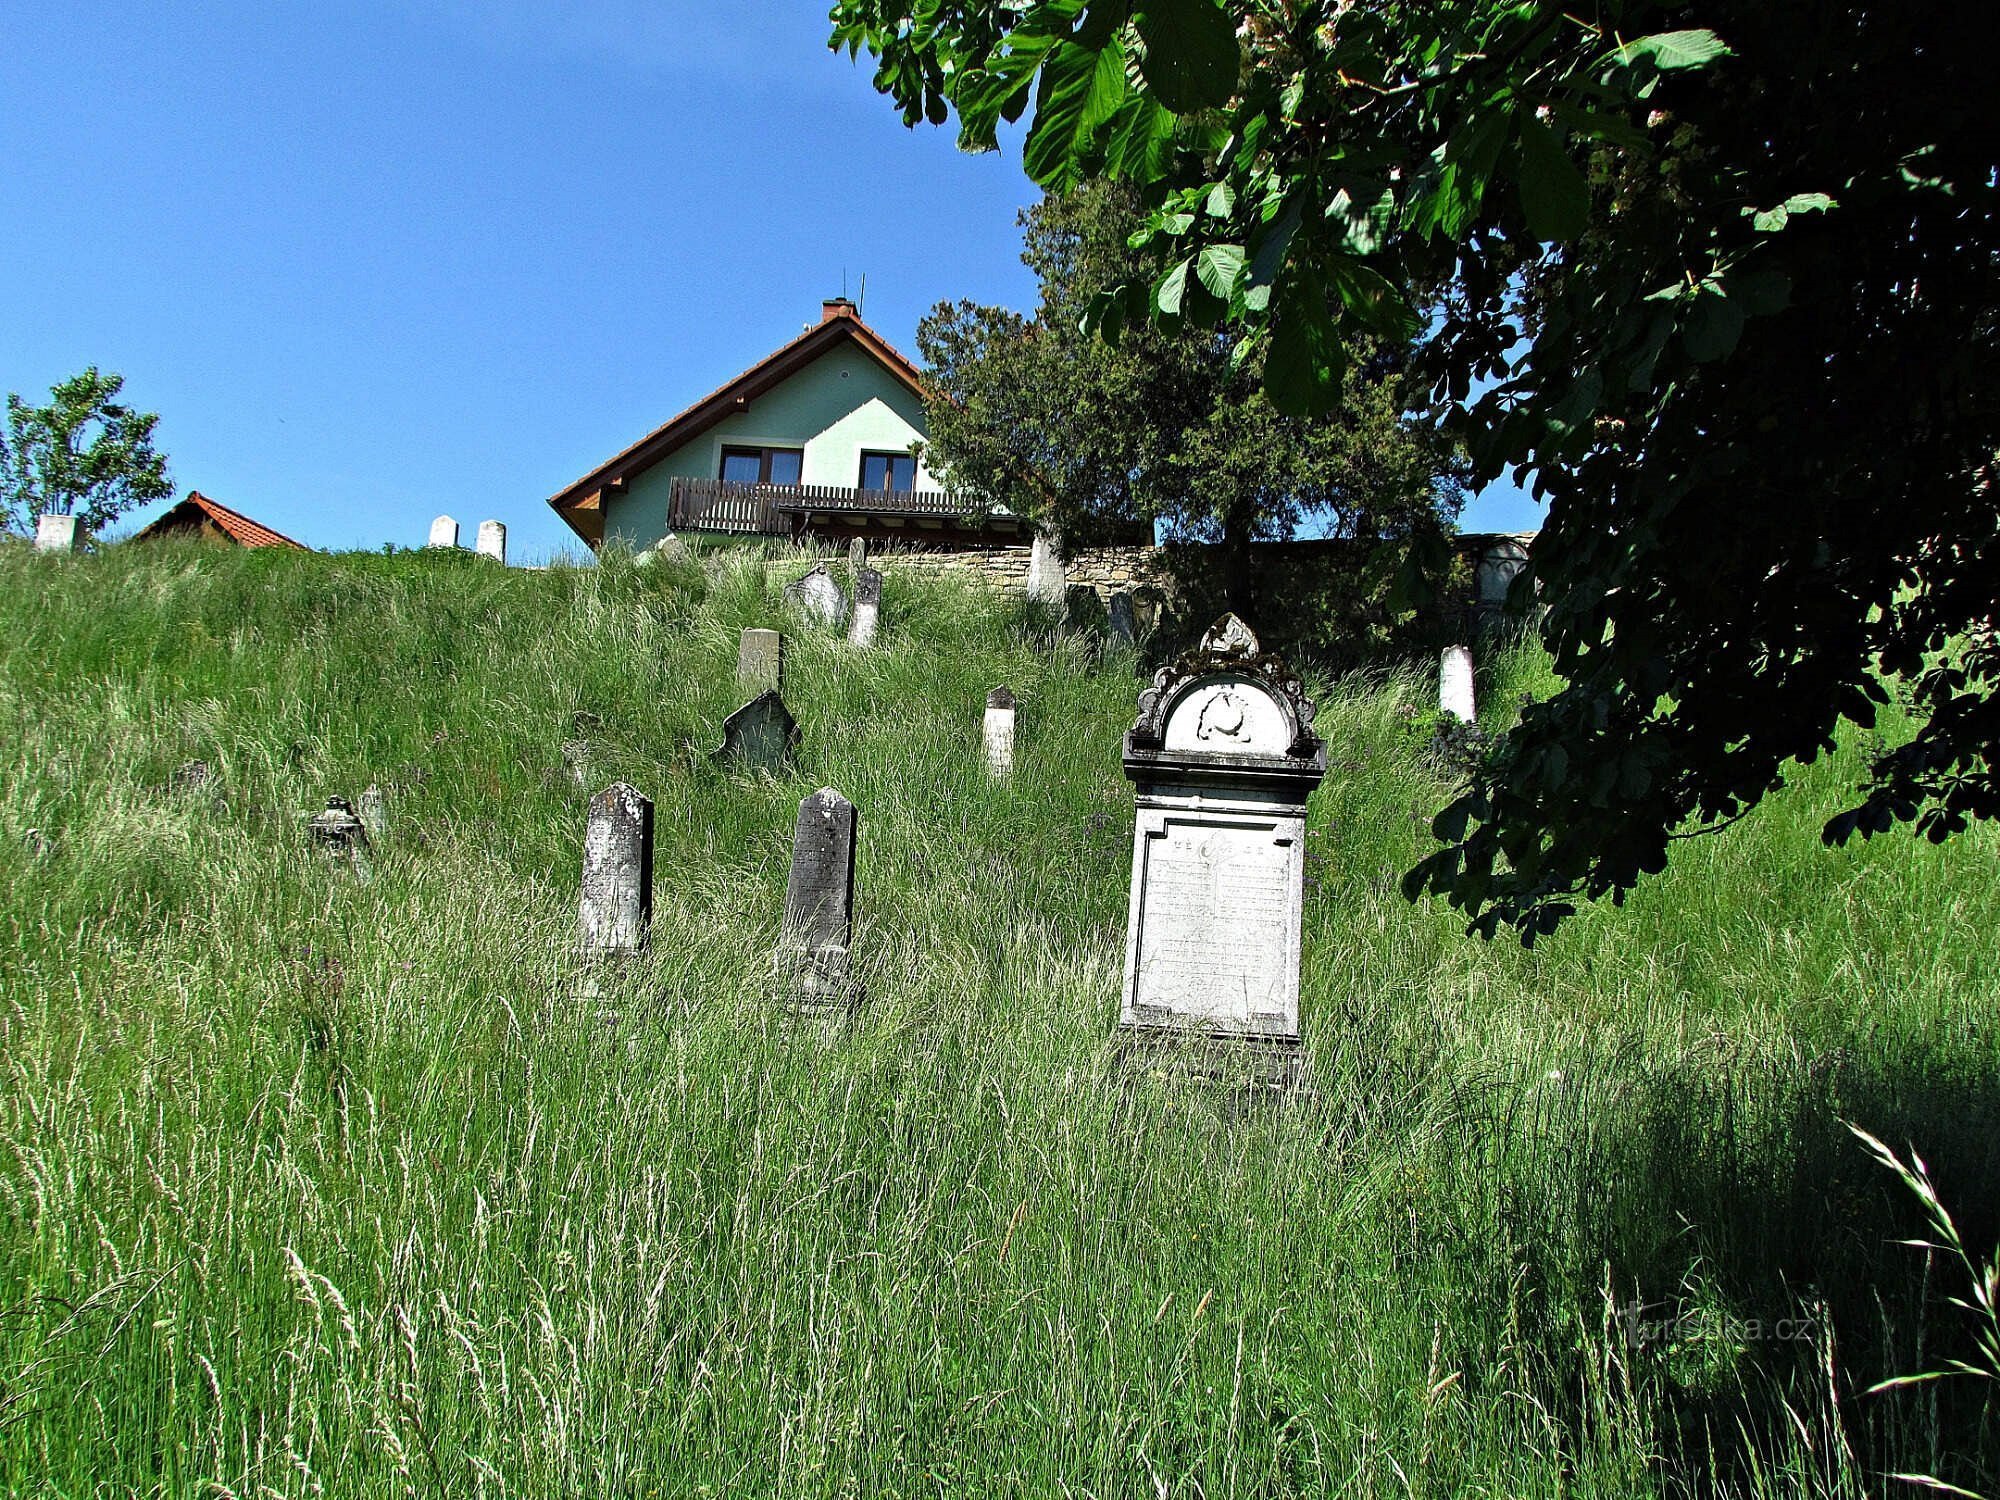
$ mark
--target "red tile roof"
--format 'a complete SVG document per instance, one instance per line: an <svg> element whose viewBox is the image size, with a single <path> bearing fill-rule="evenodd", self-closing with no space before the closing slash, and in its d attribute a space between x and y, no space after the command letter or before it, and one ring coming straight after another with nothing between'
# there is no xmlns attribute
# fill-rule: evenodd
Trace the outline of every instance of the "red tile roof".
<svg viewBox="0 0 2000 1500"><path fill-rule="evenodd" d="M844 340L857 344L920 398L927 394L918 368L857 316L849 303L828 302L820 322L551 497L549 503L575 532L594 548L602 538L602 491L607 484L620 483L647 469L801 369Z"/></svg>
<svg viewBox="0 0 2000 1500"><path fill-rule="evenodd" d="M308 550L301 544L195 491L190 491L186 498L133 536L134 541L170 534L192 524L199 525L199 518L205 517L235 543L245 547L287 547L299 550Z"/></svg>

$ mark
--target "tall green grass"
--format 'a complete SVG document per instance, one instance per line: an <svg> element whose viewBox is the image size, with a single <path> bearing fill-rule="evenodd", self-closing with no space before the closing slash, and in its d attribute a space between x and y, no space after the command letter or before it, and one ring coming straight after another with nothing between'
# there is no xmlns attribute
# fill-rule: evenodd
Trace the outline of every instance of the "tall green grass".
<svg viewBox="0 0 2000 1500"><path fill-rule="evenodd" d="M1003 599L889 571L881 650L863 654L791 620L786 692L805 739L789 775L732 776L713 765L741 627L786 623L779 588L798 566L743 553L530 574L454 554L308 557L165 547L62 560L0 548L0 724L12 741L0 801L0 1489L23 1495L1851 1495L1883 1492L1890 1469L1991 1486L1999 1456L1976 1391L1861 1392L1961 1336L1916 1254L1885 1243L1922 1222L1840 1123L1919 1145L1971 1242L1991 1243L2000 1170L1995 838L1818 846L1866 747L1851 744L1727 834L1693 841L1624 911L1590 911L1532 952L1465 939L1450 913L1396 894L1450 780L1427 750L1434 685L1421 670L1315 684L1334 771L1313 801L1303 1002L1312 1091L1287 1102L1251 1100L1124 1064L1114 1044L1132 813L1117 759L1140 664L1044 633ZM796 803L825 784L861 808L856 957L868 1001L845 1029L790 1025L768 992ZM569 964L586 793L622 777L657 802L654 944L609 995L579 1004ZM374 781L389 790L392 827L362 884L306 846L304 816ZM1022 696L1017 776L996 786L977 755L984 692L1003 682ZM1490 661L1481 687L1495 723L1546 680L1528 651ZM560 746L590 740L589 788L573 784Z"/></svg>

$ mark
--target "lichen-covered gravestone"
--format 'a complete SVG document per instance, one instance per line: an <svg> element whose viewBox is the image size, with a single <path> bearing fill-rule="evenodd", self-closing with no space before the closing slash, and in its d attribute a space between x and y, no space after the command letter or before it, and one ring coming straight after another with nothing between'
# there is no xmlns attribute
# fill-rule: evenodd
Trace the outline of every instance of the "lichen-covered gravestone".
<svg viewBox="0 0 2000 1500"><path fill-rule="evenodd" d="M821 562L805 575L784 589L785 596L795 603L810 617L830 626L839 626L847 617L847 601L837 582L833 579L825 563Z"/></svg>
<svg viewBox="0 0 2000 1500"><path fill-rule="evenodd" d="M587 961L631 956L645 951L651 918L654 811L652 802L627 783L618 782L597 794L590 801L584 846L578 933L579 955Z"/></svg>
<svg viewBox="0 0 2000 1500"><path fill-rule="evenodd" d="M982 728L984 757L989 772L997 778L1006 778L1013 770L1016 709L1016 700L1010 689L1003 686L989 692Z"/></svg>
<svg viewBox="0 0 2000 1500"><path fill-rule="evenodd" d="M724 765L778 772L800 738L796 723L777 691L766 691L728 716L723 722L723 743L714 753L714 758Z"/></svg>
<svg viewBox="0 0 2000 1500"><path fill-rule="evenodd" d="M1133 1030L1252 1040L1285 1050L1299 1041L1299 984L1306 799L1326 774L1326 745L1311 731L1314 708L1281 658L1265 652L1249 628L1231 614L1216 624L1196 649L1159 672L1140 699L1137 720L1124 741L1124 768L1135 785L1136 821L1121 1026Z"/></svg>
<svg viewBox="0 0 2000 1500"><path fill-rule="evenodd" d="M737 677L740 685L762 691L782 691L785 637L780 632L772 629L752 628L743 630L740 635Z"/></svg>
<svg viewBox="0 0 2000 1500"><path fill-rule="evenodd" d="M852 927L857 815L854 805L832 788L823 788L800 803L777 962L781 980L788 986L792 1002L809 1009L844 1006L853 1000L848 980Z"/></svg>
<svg viewBox="0 0 2000 1500"><path fill-rule="evenodd" d="M874 643L878 625L883 576L878 570L863 567L854 574L854 607L849 639L853 646L866 648Z"/></svg>

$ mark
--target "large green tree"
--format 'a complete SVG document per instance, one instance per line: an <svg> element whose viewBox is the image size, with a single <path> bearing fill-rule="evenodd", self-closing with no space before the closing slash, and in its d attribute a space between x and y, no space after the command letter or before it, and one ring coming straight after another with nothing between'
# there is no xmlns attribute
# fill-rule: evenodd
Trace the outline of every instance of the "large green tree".
<svg viewBox="0 0 2000 1500"><path fill-rule="evenodd" d="M1214 328L1133 326L1114 346L1080 327L1094 291L1137 268L1129 240L1143 219L1132 192L1100 182L1047 198L1022 214L1023 260L1041 284L1035 316L965 302L939 305L919 327L918 340L935 391L928 422L934 461L954 487L1005 499L1055 527L1071 546L1161 526L1169 539L1211 542L1219 553L1221 591L1232 608L1255 608L1250 543L1290 538L1300 531L1378 545L1440 535L1462 504L1462 457L1428 424L1405 416L1404 348L1387 346L1347 372L1342 402L1326 416L1281 413L1261 391L1259 363L1234 359L1231 338Z"/></svg>
<svg viewBox="0 0 2000 1500"><path fill-rule="evenodd" d="M992 146L999 123L1035 110L1023 153L1031 175L1055 187L1098 175L1129 182L1148 202L1149 274L1107 288L1093 310L1103 328L1134 320L1220 322L1264 356L1265 389L1284 410L1326 410L1356 333L1422 334L1421 371L1453 402L1480 480L1514 470L1550 502L1532 573L1562 691L1526 711L1435 825L1445 845L1409 882L1448 895L1481 930L1547 931L1583 898L1622 894L1665 862L1671 841L1728 823L1781 783L1787 765L1830 748L1841 720L1869 727L1891 692L1905 698L1914 731L1882 748L1829 840L1910 822L1935 839L2000 810L2000 654L1991 625L2000 567L1991 467L2000 445L2000 111L1993 7L1880 0L1248 0L840 1L832 41L879 57L877 80L912 120L958 117L965 145Z"/></svg>
<svg viewBox="0 0 2000 1500"><path fill-rule="evenodd" d="M94 531L134 507L172 494L166 459L152 445L158 414L138 411L117 400L124 378L91 367L52 386L50 403L32 406L14 392L7 399L7 435L0 447L0 525L31 524L42 514L75 515L85 529Z"/></svg>

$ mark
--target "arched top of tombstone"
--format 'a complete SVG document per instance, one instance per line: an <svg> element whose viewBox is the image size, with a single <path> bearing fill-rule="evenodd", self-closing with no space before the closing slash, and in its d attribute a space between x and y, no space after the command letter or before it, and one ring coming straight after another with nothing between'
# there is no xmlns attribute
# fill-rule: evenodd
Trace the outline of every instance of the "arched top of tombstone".
<svg viewBox="0 0 2000 1500"><path fill-rule="evenodd" d="M1160 670L1140 697L1137 718L1127 740L1127 755L1224 755L1290 762L1310 762L1324 755L1324 745L1311 730L1316 706L1304 696L1301 684L1280 655L1265 651L1252 630L1231 613L1217 622L1195 649Z"/></svg>

